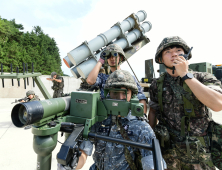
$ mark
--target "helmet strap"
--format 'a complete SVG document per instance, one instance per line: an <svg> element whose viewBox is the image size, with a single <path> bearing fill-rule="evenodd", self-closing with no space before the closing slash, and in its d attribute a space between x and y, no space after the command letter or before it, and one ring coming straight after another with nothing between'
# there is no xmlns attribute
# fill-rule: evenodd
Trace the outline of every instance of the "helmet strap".
<svg viewBox="0 0 222 170"><path fill-rule="evenodd" d="M107 57L105 57L104 67L106 75L107 73L108 75L108 67L109 65L108 64Z"/></svg>
<svg viewBox="0 0 222 170"><path fill-rule="evenodd" d="M162 59L162 55L160 58L160 64L164 64L165 67L171 70L172 70L172 74L174 74L176 69L175 70L175 66L171 67L166 66L163 61Z"/></svg>
<svg viewBox="0 0 222 170"><path fill-rule="evenodd" d="M108 70L108 66L113 67L115 67L117 71L119 64L120 66L120 60L118 64L117 63L117 57L115 57L115 64L116 62L115 66L110 66L108 63L107 57L105 57L104 68L106 72L107 75L108 73L109 75ZM108 71L106 71L106 70L107 70Z"/></svg>
<svg viewBox="0 0 222 170"><path fill-rule="evenodd" d="M166 66L164 63L163 63L165 67L171 70L172 70L172 74L174 74L176 69L175 70L175 66L171 67Z"/></svg>

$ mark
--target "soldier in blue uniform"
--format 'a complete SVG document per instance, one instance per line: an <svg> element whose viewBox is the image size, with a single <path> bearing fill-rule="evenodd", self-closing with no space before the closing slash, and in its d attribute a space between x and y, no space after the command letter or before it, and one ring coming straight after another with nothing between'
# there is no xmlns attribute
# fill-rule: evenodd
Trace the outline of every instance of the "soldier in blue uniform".
<svg viewBox="0 0 222 170"><path fill-rule="evenodd" d="M153 155L152 151L141 149L134 148L115 143L99 140L94 141L95 149L93 156L94 164L90 168L90 170L138 170L142 169L146 170L150 170L154 169L153 159ZM123 135L120 128L124 128L127 133L128 138L132 141L144 143L152 145L152 140L155 136L154 132L145 119L142 120L135 116L131 116L131 112L130 110L127 117L117 117L117 123L113 124L112 116L110 116L106 119L104 121L95 123L91 128L90 131L97 134L111 137L121 139L123 139ZM109 95L111 99L124 100L130 101L131 97L137 95L138 91L137 86L132 76L129 72L122 70L116 70L108 78L104 88L115 89L127 89L127 98L123 91L110 91ZM77 169L82 168L86 160L86 156L91 156L93 148L93 144L89 141L83 141L80 146L82 153L79 160L78 164ZM58 164L60 170L68 168ZM163 159L164 165L165 170L167 165Z"/></svg>
<svg viewBox="0 0 222 170"><path fill-rule="evenodd" d="M100 69L104 63L106 57L107 59L108 64L110 67L110 73L114 72L117 69L118 70L122 69L120 67L120 63L125 60L125 54L121 47L116 44L110 44L105 48L101 54L100 58L93 70L90 73L87 79L86 80L88 84L92 85L92 87L94 87L98 86L100 89L101 98L104 98L104 88L106 81L109 76L109 74L99 73ZM133 75L133 77L135 82L136 82L138 90L138 92L137 96L140 102L144 104L144 113L147 113L146 98L143 92L143 90L139 83L135 78ZM116 60L118 66L116 67Z"/></svg>

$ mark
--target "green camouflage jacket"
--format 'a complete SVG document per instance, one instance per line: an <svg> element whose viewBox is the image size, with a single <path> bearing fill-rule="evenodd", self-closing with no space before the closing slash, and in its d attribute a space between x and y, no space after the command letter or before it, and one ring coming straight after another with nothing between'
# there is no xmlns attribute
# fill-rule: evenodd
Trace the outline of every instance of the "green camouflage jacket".
<svg viewBox="0 0 222 170"><path fill-rule="evenodd" d="M168 127L175 130L180 132L181 130L181 118L185 115L183 102L179 92L174 89L171 88L171 82L169 81L173 81L181 86L183 85L182 79L179 77L171 77L167 72L163 83L163 92L162 96L163 110L163 118L167 124ZM197 107L194 108L195 116L196 117L191 118L190 121L190 136L199 136L202 134L207 130L208 124L212 119L212 114L209 108L204 105L203 103L199 102L198 103ZM221 84L221 82L216 79L216 77L211 74L204 72L193 72L194 77L203 84L209 87L210 88L222 93L222 89L220 88ZM159 121L160 119L160 108L158 102L158 95L157 80L159 79L154 79L149 89L150 95L150 99L149 104L155 111L156 109L156 115ZM197 100L196 95L192 94L191 98Z"/></svg>
<svg viewBox="0 0 222 170"><path fill-rule="evenodd" d="M52 89L55 90L59 90L63 89L64 85L64 82L63 77L59 76L55 79L63 80L62 81L61 83L60 83L56 81L52 81L53 83Z"/></svg>
<svg viewBox="0 0 222 170"><path fill-rule="evenodd" d="M33 98L27 102L34 101L40 101L39 97L36 95L35 94L34 98Z"/></svg>

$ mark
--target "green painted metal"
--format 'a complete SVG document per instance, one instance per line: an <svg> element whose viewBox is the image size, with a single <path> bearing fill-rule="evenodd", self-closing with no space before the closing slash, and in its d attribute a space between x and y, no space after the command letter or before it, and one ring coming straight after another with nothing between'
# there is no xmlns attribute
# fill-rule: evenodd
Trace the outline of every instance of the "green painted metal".
<svg viewBox="0 0 222 170"><path fill-rule="evenodd" d="M51 170L51 166L52 152L56 146L57 144L57 138L58 134L56 132L55 134L44 136L38 136L34 135L33 140L33 148L35 152L37 155L37 170Z"/></svg>
<svg viewBox="0 0 222 170"><path fill-rule="evenodd" d="M70 115L78 117L82 117L86 118L91 119L95 117L97 113L97 102L100 98L100 96L99 92L95 92L79 91L80 92L76 91L78 92L72 92L71 95L72 101L71 99Z"/></svg>
<svg viewBox="0 0 222 170"><path fill-rule="evenodd" d="M109 99L111 100L104 100L104 104L106 107L108 111L108 114L116 115L127 116L129 112L130 106L130 102L128 102L120 100L116 101L118 100L113 100Z"/></svg>
<svg viewBox="0 0 222 170"><path fill-rule="evenodd" d="M149 60L145 60L145 78L149 80L142 82L145 83L143 82L150 83L151 83L153 78L155 77L155 75L153 63L153 59L147 59Z"/></svg>
<svg viewBox="0 0 222 170"><path fill-rule="evenodd" d="M43 118L44 118L57 114L66 110L67 104L63 98L53 98L51 99L39 101L42 105L44 109L44 113Z"/></svg>
<svg viewBox="0 0 222 170"><path fill-rule="evenodd" d="M34 124L35 126L39 127L46 124L47 123L48 123L52 120L54 120L58 117L64 116L70 113L67 111L66 111L59 113L51 115L53 116L46 117L43 119L42 119L38 122Z"/></svg>
<svg viewBox="0 0 222 170"><path fill-rule="evenodd" d="M200 63L194 63L189 65L189 68L193 70L194 71L203 72L207 72L213 74L212 69L212 64L207 62L204 62Z"/></svg>
<svg viewBox="0 0 222 170"><path fill-rule="evenodd" d="M60 123L58 124L54 127L51 127L46 124L46 125L39 127L32 126L32 133L37 136L44 136L51 135L57 133L60 129L61 125L59 124L62 122L58 122Z"/></svg>
<svg viewBox="0 0 222 170"><path fill-rule="evenodd" d="M26 73L28 72L24 73L12 73L11 71L11 74L7 74L1 73L0 77L2 80L7 79L17 79L17 81L20 81L20 79L24 79L30 77L32 77L35 81L35 82L43 95L45 99L50 99L52 98L45 86L42 82L40 78L38 77L42 75L41 73Z"/></svg>
<svg viewBox="0 0 222 170"><path fill-rule="evenodd" d="M54 148L56 147L58 130L59 132L62 122L70 122L76 124L84 124L83 138L84 140L88 139L88 134L92 125L99 121L102 121L107 118L108 114L126 116L131 108L132 115L139 116L143 116L143 106L137 98L132 98L129 102L122 100L114 100L108 99L100 100L100 96L99 92L94 92L78 91L76 92L72 92L70 97L57 98L40 101L36 101L24 104L14 106L16 111L21 114L17 121L23 116L22 114L28 115L33 113L38 115L40 112L44 111L42 118L32 126L32 132L34 135L33 142L33 146L34 150L37 154L37 170L51 170L51 154ZM32 109L28 110L32 106L36 106L37 111L42 105L41 111L39 112ZM66 140L71 133L65 133L65 138ZM56 123L52 126L51 122Z"/></svg>
<svg viewBox="0 0 222 170"><path fill-rule="evenodd" d="M17 79L31 77L35 77L43 75L40 73L24 73L26 74L20 73L13 73L9 74L4 74L0 75L1 80L2 78L7 79Z"/></svg>
<svg viewBox="0 0 222 170"><path fill-rule="evenodd" d="M99 116L106 117L108 112L107 111L106 107L105 106L101 100L100 99L97 103L97 112L98 110L97 115Z"/></svg>
<svg viewBox="0 0 222 170"><path fill-rule="evenodd" d="M38 77L34 77L34 79L38 87L43 95L45 99L51 99L52 98L48 91L44 85L39 77L37 76Z"/></svg>

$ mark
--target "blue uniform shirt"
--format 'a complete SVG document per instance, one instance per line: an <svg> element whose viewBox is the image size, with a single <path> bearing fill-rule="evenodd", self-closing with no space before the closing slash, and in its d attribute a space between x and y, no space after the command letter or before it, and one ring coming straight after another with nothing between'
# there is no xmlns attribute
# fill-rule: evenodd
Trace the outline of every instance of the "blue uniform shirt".
<svg viewBox="0 0 222 170"><path fill-rule="evenodd" d="M91 166L90 170L95 170L99 169L106 170L130 170L129 164L127 162L125 158L124 151L124 145L119 144L105 141L101 140L97 140L94 142L95 148L94 152L93 157L95 163ZM138 120L137 116L132 116L130 111L127 117L121 119L121 122L131 141L149 144L152 145L152 139L155 138L155 134L149 124L145 121ZM96 133L100 135L107 136L120 139L123 139L119 131L118 126L114 125L110 128L111 121L112 117L110 116L102 122L98 122L92 126L90 131L93 133ZM143 170L149 170L154 169L153 157L153 153L149 150L139 149L142 157L141 162L142 162ZM91 141L84 141L79 147L89 156L91 156L93 147ZM130 152L133 159L135 159L134 151L138 149L137 148L127 147ZM166 164L163 159L164 167L166 169ZM110 129L110 133L109 130Z"/></svg>

